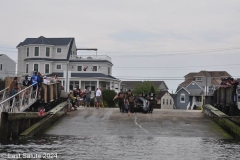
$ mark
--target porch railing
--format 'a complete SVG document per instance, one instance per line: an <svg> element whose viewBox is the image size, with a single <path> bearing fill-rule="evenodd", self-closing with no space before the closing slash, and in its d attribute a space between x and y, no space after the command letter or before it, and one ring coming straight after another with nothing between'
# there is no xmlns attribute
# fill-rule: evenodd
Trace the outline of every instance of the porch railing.
<svg viewBox="0 0 240 160"><path fill-rule="evenodd" d="M106 55L71 55L70 58L72 60L107 60L111 62L111 57L110 57Z"/></svg>

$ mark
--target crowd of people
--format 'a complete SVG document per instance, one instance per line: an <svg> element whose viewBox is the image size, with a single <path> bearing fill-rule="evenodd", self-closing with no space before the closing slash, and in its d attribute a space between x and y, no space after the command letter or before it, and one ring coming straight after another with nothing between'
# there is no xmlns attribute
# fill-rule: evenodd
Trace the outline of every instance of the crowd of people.
<svg viewBox="0 0 240 160"><path fill-rule="evenodd" d="M124 112L126 107L124 106L129 106L127 107L128 113L128 117L131 113L133 115L135 114L135 110L137 106L138 103L140 103L138 98L137 97L136 95L135 97L133 93L130 89L126 92L125 92L121 89L119 93L113 98L113 100L118 99L118 104L120 111L120 112ZM153 106L156 100L154 91L150 91L150 93L148 94L144 91L138 96L140 97L142 97L147 100L147 104L149 108L149 112L153 113L152 112L153 110Z"/></svg>
<svg viewBox="0 0 240 160"><path fill-rule="evenodd" d="M46 84L51 83L55 83L60 81L57 75L52 75L51 78L47 78L46 76L42 76L40 72L35 72L33 76L32 75L29 81L28 76L27 74L22 82L18 82L18 78L16 77L14 77L14 78L10 85L8 89L9 97L11 97L15 95L23 89L27 88L28 86L33 85L33 88L34 92L37 88L37 87L39 88L37 93L39 93L41 90L41 84L44 83ZM27 92L25 89L25 94L27 97ZM10 101L10 106L12 103L12 98Z"/></svg>
<svg viewBox="0 0 240 160"><path fill-rule="evenodd" d="M221 84L220 84L222 88L231 87L231 86L235 86L239 85L239 82L234 79L235 78L229 77L228 78L224 78L220 79L222 80Z"/></svg>
<svg viewBox="0 0 240 160"><path fill-rule="evenodd" d="M91 96L91 92L90 87L86 87L88 88L83 90L80 88L75 87L74 89L69 92L67 101L68 105L68 111L75 110L77 110L78 107L90 107ZM94 93L94 107L98 109L100 107L104 107L103 102L103 100L101 88L97 88L95 92Z"/></svg>

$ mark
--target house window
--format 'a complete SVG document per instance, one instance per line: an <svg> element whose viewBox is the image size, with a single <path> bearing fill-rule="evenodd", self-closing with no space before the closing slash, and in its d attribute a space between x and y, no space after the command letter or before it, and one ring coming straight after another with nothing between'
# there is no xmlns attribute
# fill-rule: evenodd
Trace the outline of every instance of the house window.
<svg viewBox="0 0 240 160"><path fill-rule="evenodd" d="M38 64L34 64L34 66L33 70L36 72L38 72Z"/></svg>
<svg viewBox="0 0 240 160"><path fill-rule="evenodd" d="M61 53L61 48L57 48L57 53Z"/></svg>
<svg viewBox="0 0 240 160"><path fill-rule="evenodd" d="M97 83L94 81L85 81L85 88L86 90L89 86L90 87L91 91L95 91L96 89ZM100 86L103 87L103 85Z"/></svg>
<svg viewBox="0 0 240 160"><path fill-rule="evenodd" d="M163 99L163 106L165 103L165 99Z"/></svg>
<svg viewBox="0 0 240 160"><path fill-rule="evenodd" d="M77 71L82 71L82 66L77 66Z"/></svg>
<svg viewBox="0 0 240 160"><path fill-rule="evenodd" d="M110 75L111 74L111 70L109 66L108 68L108 74Z"/></svg>
<svg viewBox="0 0 240 160"><path fill-rule="evenodd" d="M27 52L26 50L27 56L28 58L29 56L29 47L27 47Z"/></svg>
<svg viewBox="0 0 240 160"><path fill-rule="evenodd" d="M93 66L92 69L92 71L97 71L97 66Z"/></svg>
<svg viewBox="0 0 240 160"><path fill-rule="evenodd" d="M196 81L201 81L202 79L202 77L196 77Z"/></svg>
<svg viewBox="0 0 240 160"><path fill-rule="evenodd" d="M46 57L49 57L50 55L50 48L48 47L46 47Z"/></svg>
<svg viewBox="0 0 240 160"><path fill-rule="evenodd" d="M75 88L79 87L79 81L70 81L70 87L69 85L70 90L73 90L73 88L77 87Z"/></svg>
<svg viewBox="0 0 240 160"><path fill-rule="evenodd" d="M39 47L35 47L34 56L39 56Z"/></svg>
<svg viewBox="0 0 240 160"><path fill-rule="evenodd" d="M62 69L62 65L61 64L57 64L56 66L56 70L57 69L61 70Z"/></svg>
<svg viewBox="0 0 240 160"><path fill-rule="evenodd" d="M45 73L50 73L49 68L49 64L45 64Z"/></svg>
<svg viewBox="0 0 240 160"><path fill-rule="evenodd" d="M168 98L167 100L167 106L168 104Z"/></svg>
<svg viewBox="0 0 240 160"><path fill-rule="evenodd" d="M180 101L181 103L185 103L185 94L181 94L180 97Z"/></svg>
<svg viewBox="0 0 240 160"><path fill-rule="evenodd" d="M30 72L28 70L29 64L26 64L26 73Z"/></svg>
<svg viewBox="0 0 240 160"><path fill-rule="evenodd" d="M172 105L172 100L170 98L170 105Z"/></svg>
<svg viewBox="0 0 240 160"><path fill-rule="evenodd" d="M0 70L3 70L3 66L4 65L0 64Z"/></svg>

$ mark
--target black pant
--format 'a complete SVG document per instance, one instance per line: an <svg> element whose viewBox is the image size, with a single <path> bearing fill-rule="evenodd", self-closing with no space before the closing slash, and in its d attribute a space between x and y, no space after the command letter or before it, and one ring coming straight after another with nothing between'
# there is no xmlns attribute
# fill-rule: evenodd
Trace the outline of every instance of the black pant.
<svg viewBox="0 0 240 160"><path fill-rule="evenodd" d="M134 103L133 102L129 102L129 111L132 113L134 113Z"/></svg>
<svg viewBox="0 0 240 160"><path fill-rule="evenodd" d="M152 111L153 111L154 101L149 101L150 105L149 103L149 110Z"/></svg>
<svg viewBox="0 0 240 160"><path fill-rule="evenodd" d="M120 110L120 111L124 112L124 100L119 99L118 103Z"/></svg>

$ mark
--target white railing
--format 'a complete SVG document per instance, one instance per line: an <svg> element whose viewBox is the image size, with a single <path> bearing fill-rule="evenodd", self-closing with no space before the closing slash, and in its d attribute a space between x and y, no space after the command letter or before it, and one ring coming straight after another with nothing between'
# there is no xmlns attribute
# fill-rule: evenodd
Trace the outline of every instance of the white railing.
<svg viewBox="0 0 240 160"><path fill-rule="evenodd" d="M189 102L186 109L189 110L189 109L191 106L190 107L190 102Z"/></svg>
<svg viewBox="0 0 240 160"><path fill-rule="evenodd" d="M32 87L34 84L22 90L16 94L12 96L7 98L4 100L0 102L0 112L22 112L28 108L34 103L37 101L38 85L36 89L37 90L33 90L33 87Z"/></svg>
<svg viewBox="0 0 240 160"><path fill-rule="evenodd" d="M3 101L6 97L7 92L9 87L6 88L0 91L0 95L2 95L1 101Z"/></svg>
<svg viewBox="0 0 240 160"><path fill-rule="evenodd" d="M194 106L201 107L203 103L201 102L193 102L192 107L191 105L191 110L193 110Z"/></svg>
<svg viewBox="0 0 240 160"><path fill-rule="evenodd" d="M106 55L71 55L70 58L72 60L107 60L111 62L111 57L110 57Z"/></svg>

